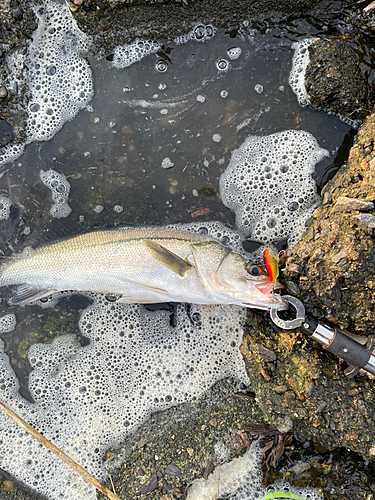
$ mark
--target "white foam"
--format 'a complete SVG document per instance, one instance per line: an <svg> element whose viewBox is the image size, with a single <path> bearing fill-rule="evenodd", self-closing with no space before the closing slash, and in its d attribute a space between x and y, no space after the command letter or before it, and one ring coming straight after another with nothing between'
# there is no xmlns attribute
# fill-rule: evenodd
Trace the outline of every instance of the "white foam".
<svg viewBox="0 0 375 500"><path fill-rule="evenodd" d="M117 46L114 51L112 63L113 66L119 69L128 67L137 62L148 55L155 53L162 48L158 42L149 40L140 40L138 39L133 42L129 44L125 44L121 46Z"/></svg>
<svg viewBox="0 0 375 500"><path fill-rule="evenodd" d="M206 480L202 478L194 480L188 491L186 500L215 500L220 497L235 500L255 500L263 498L268 494L275 491L286 493L291 493L310 500L323 500L322 496L312 489L296 488L291 487L286 481L280 482L267 488L262 488L263 473L262 475L261 465L263 457L263 452L258 441L254 441L251 445L250 449L241 457L235 458L230 462L217 466L214 471L210 474ZM276 498L283 498L281 495Z"/></svg>
<svg viewBox="0 0 375 500"><path fill-rule="evenodd" d="M81 55L87 52L89 45L89 39L84 33L80 31L66 3L59 3L45 0L42 5L34 9L38 22L38 27L32 36L32 40L28 45L28 50L24 60L24 68L26 91L28 98L27 106L29 115L26 128L26 140L23 144L15 145L8 145L0 151L0 164L14 160L22 153L25 145L35 140L50 140L63 125L68 120L72 119L80 110L86 106L93 96L93 87L92 74L88 63ZM21 58L16 65L13 61L13 66L18 68ZM15 73L14 78L18 79Z"/></svg>
<svg viewBox="0 0 375 500"><path fill-rule="evenodd" d="M292 47L295 51L292 63L292 67L289 78L289 84L296 95L299 103L304 106L310 104L310 98L306 90L305 83L305 77L306 69L309 63L309 54L308 47L314 43L315 39L313 38L306 38L299 42L292 43Z"/></svg>
<svg viewBox="0 0 375 500"><path fill-rule="evenodd" d="M70 190L70 185L63 174L57 172L51 169L47 171L40 170L40 178L44 185L50 189L52 194L52 201L54 202L50 210L51 215L56 218L61 218L69 216L72 210L71 209L67 202L68 202Z"/></svg>
<svg viewBox="0 0 375 500"><path fill-rule="evenodd" d="M10 215L10 210L12 205L12 201L7 197L3 195L0 195L0 220L4 219L8 219Z"/></svg>
<svg viewBox="0 0 375 500"><path fill-rule="evenodd" d="M257 93L260 94L263 92L263 85L259 84L256 84L254 88Z"/></svg>
<svg viewBox="0 0 375 500"><path fill-rule="evenodd" d="M1 317L0 318L0 333L7 333L11 332L15 329L17 322L15 314L10 313L12 314L7 314Z"/></svg>
<svg viewBox="0 0 375 500"><path fill-rule="evenodd" d="M217 33L217 29L211 24L206 25L202 24L197 24L193 29L186 34L178 37L173 42L178 45L184 44L192 40L199 42L205 42L213 37Z"/></svg>
<svg viewBox="0 0 375 500"><path fill-rule="evenodd" d="M219 133L217 133L213 135L212 138L213 141L218 143L219 142L221 141L222 137Z"/></svg>
<svg viewBox="0 0 375 500"><path fill-rule="evenodd" d="M29 389L35 403L30 403L20 396L18 382L2 349L0 349L0 397L3 402L102 482L108 476L102 460L107 449L118 444L153 412L162 410L198 397L218 380L231 376L246 383L247 377L242 357L239 350L246 316L246 309L230 306L192 306L188 312L183 304L177 307L177 326L170 326L169 311L150 312L138 304L120 304L98 295L93 305L84 310L79 324L83 335L90 339L90 344L82 348L75 335L60 336L49 345L39 344L30 347L28 358L33 369L29 379ZM95 500L96 490L4 416L0 414L0 443L6 443L1 449L0 466L39 493L51 499Z"/></svg>
<svg viewBox="0 0 375 500"><path fill-rule="evenodd" d="M233 47L229 49L228 48L227 53L229 59L234 60L238 59L240 56L242 52L242 49L239 47Z"/></svg>
<svg viewBox="0 0 375 500"><path fill-rule="evenodd" d="M223 203L236 213L236 226L253 240L267 244L287 239L290 247L299 241L305 228L305 222L310 216L319 199L317 193L316 184L312 177L316 163L329 153L321 147L309 132L289 130L263 137L249 136L238 150L233 151L230 162L220 179L220 192Z"/></svg>
<svg viewBox="0 0 375 500"><path fill-rule="evenodd" d="M174 164L170 159L171 158L167 157L162 160L162 165L161 163L162 168L167 169L171 168L175 165Z"/></svg>

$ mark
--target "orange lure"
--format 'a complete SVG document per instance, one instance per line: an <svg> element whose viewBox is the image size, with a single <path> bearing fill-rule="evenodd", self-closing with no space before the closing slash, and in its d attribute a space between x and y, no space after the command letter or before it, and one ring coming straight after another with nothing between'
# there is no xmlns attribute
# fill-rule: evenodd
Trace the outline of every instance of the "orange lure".
<svg viewBox="0 0 375 500"><path fill-rule="evenodd" d="M278 263L279 261L278 256L272 249L268 248L266 248L263 252L263 257L265 266L271 283L275 283L278 277L279 273L279 267Z"/></svg>

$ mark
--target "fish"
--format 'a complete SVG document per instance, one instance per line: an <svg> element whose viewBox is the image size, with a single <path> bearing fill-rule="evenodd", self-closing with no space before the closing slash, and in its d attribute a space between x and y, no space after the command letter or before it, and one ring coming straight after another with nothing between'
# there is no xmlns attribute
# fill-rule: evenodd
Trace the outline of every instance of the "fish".
<svg viewBox="0 0 375 500"><path fill-rule="evenodd" d="M266 310L274 309L278 310L287 309L288 304L277 291L284 287L278 282L271 282L265 268L250 263L241 255L233 251L230 247L211 237L181 229L155 228L123 228L90 232L33 248L28 247L23 252L7 258L0 264L0 287L16 285L15 291L10 300L11 305L22 305L47 297L53 293L65 291L91 292L117 296L118 302L147 304L171 302L181 302L197 304L235 304L245 307Z"/></svg>

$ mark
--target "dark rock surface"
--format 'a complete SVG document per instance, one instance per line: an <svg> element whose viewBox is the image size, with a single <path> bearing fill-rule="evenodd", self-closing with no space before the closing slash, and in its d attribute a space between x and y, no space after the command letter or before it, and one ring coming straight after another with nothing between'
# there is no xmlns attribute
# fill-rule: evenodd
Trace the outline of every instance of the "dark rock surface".
<svg viewBox="0 0 375 500"><path fill-rule="evenodd" d="M261 0L254 2L239 0L233 0L229 2L225 0L179 0L173 1L167 0L85 0L79 8L75 6L72 10L80 28L85 32L95 37L96 47L108 52L117 45L131 42L138 36L142 35L163 42L167 42L189 31L194 23L211 23L218 28L223 28L235 35L244 19L255 23L255 28L264 25L264 29L279 23L285 24L286 17L290 16L291 21L297 17L308 13L316 19L324 19L324 22L336 24L338 19L343 16L343 9L351 2L347 0L301 0L294 2L287 0Z"/></svg>
<svg viewBox="0 0 375 500"><path fill-rule="evenodd" d="M311 101L311 105L318 108L322 108L360 124L373 111L375 103L374 96L374 52L368 37L359 33L347 36L318 39L309 47L310 61L306 71L306 89Z"/></svg>
<svg viewBox="0 0 375 500"><path fill-rule="evenodd" d="M373 146L375 131L375 115L371 115L360 130L347 162L322 191L323 203L315 212L313 222L301 242L294 247L286 264L285 277L292 283L293 290L306 305L308 312L332 321L338 326L358 333L375 334L375 259L374 236L375 166L375 153Z"/></svg>

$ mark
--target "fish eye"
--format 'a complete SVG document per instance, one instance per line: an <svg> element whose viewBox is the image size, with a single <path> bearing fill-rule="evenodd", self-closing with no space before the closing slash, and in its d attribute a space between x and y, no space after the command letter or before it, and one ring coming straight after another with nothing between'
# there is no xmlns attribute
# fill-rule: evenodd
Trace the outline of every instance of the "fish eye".
<svg viewBox="0 0 375 500"><path fill-rule="evenodd" d="M254 265L250 265L247 270L248 270L249 274L254 275L252 276L257 276L262 274L263 272L261 267L259 266Z"/></svg>

